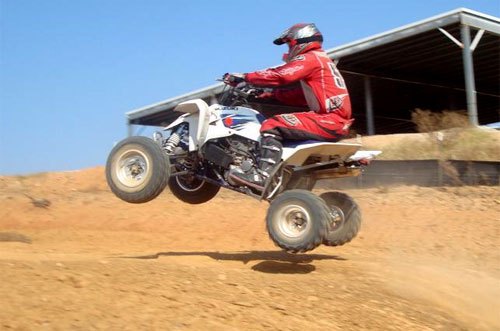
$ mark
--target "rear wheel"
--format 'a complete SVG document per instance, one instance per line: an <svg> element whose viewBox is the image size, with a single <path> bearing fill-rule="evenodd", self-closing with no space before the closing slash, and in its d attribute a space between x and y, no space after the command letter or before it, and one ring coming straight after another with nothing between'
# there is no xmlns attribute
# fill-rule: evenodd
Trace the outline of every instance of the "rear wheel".
<svg viewBox="0 0 500 331"><path fill-rule="evenodd" d="M309 191L303 190L289 190L277 196L271 203L266 216L266 224L269 235L276 245L287 251L295 253L309 251L321 244L326 234L326 230L328 214L328 209L325 205L324 201Z"/></svg>
<svg viewBox="0 0 500 331"><path fill-rule="evenodd" d="M106 177L108 185L114 194L122 200L132 203L142 203L147 202L155 198L163 191L166 186L168 181L170 168L168 158L161 149L159 145L149 138L138 136L133 136L125 139L118 143L111 151L106 164Z"/></svg>
<svg viewBox="0 0 500 331"><path fill-rule="evenodd" d="M323 244L330 246L338 246L343 245L351 241L357 234L361 225L361 212L359 207L355 201L347 194L340 192L327 192L320 195L320 196L326 203L329 210L328 225L328 229L326 237L323 241Z"/></svg>

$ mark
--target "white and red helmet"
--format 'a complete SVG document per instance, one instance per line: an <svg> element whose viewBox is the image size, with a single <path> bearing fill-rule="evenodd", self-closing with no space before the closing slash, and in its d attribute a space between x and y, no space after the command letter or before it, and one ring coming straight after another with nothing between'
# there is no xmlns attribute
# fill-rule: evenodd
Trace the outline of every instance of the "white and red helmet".
<svg viewBox="0 0 500 331"><path fill-rule="evenodd" d="M289 52L284 56L284 60L286 61L295 57L312 49L322 48L323 37L320 31L319 31L314 23L300 23L294 25L283 32L278 38L273 41L274 44L279 45L287 43L289 47Z"/></svg>

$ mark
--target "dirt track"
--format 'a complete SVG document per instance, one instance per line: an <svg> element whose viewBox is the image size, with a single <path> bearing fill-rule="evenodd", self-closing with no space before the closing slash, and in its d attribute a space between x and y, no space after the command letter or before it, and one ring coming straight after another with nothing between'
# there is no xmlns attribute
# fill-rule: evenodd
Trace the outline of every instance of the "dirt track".
<svg viewBox="0 0 500 331"><path fill-rule="evenodd" d="M27 177L0 177L0 306L0 329L121 330L153 329L172 330L500 330L500 187L423 188L407 187L348 191L362 207L364 222L360 234L351 243L339 248L320 247L308 254L290 255L282 252L272 244L265 231L264 220L267 204L224 190L211 202L196 207L177 201L167 190L153 202L141 205L126 204L114 197L106 188L102 167L79 172L47 174ZM23 193L52 202L48 208L35 207Z"/></svg>

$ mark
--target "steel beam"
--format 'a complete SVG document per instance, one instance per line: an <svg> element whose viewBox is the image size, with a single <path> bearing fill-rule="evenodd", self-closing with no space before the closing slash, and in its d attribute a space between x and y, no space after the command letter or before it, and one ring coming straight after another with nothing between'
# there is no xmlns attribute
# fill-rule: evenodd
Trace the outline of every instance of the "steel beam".
<svg viewBox="0 0 500 331"><path fill-rule="evenodd" d="M476 35L472 42L471 46L470 47L471 51L473 52L477 46L481 39L485 31L485 30L481 29L483 30L479 30Z"/></svg>
<svg viewBox="0 0 500 331"><path fill-rule="evenodd" d="M466 92L467 108L469 119L470 124L477 126L479 125L477 111L477 100L476 96L475 83L473 63L471 44L470 27L467 25L461 25L461 37L463 46L462 51L463 62L465 82Z"/></svg>
<svg viewBox="0 0 500 331"><path fill-rule="evenodd" d="M438 28L438 30L444 34L446 36L458 46L461 48L463 48L463 43L462 43L458 40L452 35L449 32L442 28Z"/></svg>
<svg viewBox="0 0 500 331"><path fill-rule="evenodd" d="M127 136L129 137L133 136L133 124L130 123L130 121L127 121Z"/></svg>
<svg viewBox="0 0 500 331"><path fill-rule="evenodd" d="M366 119L367 131L368 135L374 135L375 133L374 121L373 110L372 89L371 88L371 78L368 76L364 76L364 81L365 103Z"/></svg>
<svg viewBox="0 0 500 331"><path fill-rule="evenodd" d="M479 16L467 13L463 13L461 16L461 24L476 28L480 30L485 30L500 37L500 20L496 17L478 13L482 16Z"/></svg>

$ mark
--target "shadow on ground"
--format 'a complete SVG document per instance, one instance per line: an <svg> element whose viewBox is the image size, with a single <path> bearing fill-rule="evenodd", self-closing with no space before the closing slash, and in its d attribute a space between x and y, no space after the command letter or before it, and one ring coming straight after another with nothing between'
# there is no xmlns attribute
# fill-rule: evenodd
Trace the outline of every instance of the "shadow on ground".
<svg viewBox="0 0 500 331"><path fill-rule="evenodd" d="M251 267L252 270L267 273L308 273L316 270L315 266L309 263L319 260L334 260L343 261L347 259L335 255L313 254L292 254L282 251L251 251L224 253L222 252L206 252L195 251L191 252L160 252L155 254L134 256L124 256L120 258L145 259L157 259L163 256L177 257L178 256L206 256L219 261L240 261L246 264L252 261L263 261Z"/></svg>

